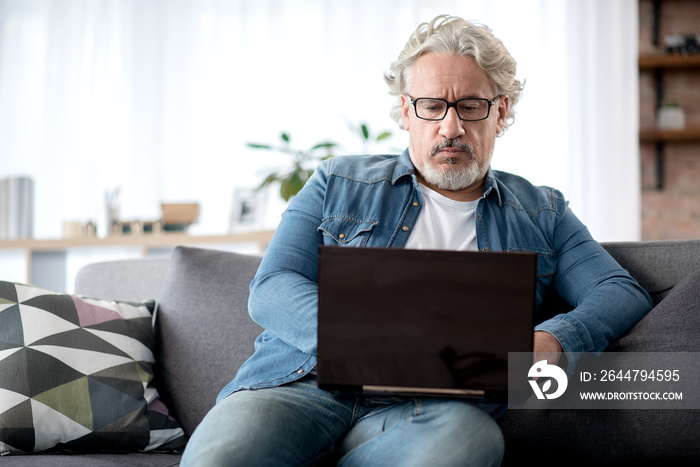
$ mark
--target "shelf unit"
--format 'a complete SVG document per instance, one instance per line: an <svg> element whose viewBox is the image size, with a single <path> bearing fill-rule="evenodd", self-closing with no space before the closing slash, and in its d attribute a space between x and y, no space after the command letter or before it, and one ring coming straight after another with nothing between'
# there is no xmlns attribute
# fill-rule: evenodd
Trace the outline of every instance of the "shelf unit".
<svg viewBox="0 0 700 467"><path fill-rule="evenodd" d="M0 240L0 254L5 250L23 251L27 273L26 282L52 289L60 289L60 285L65 283L65 257L67 252L72 249L107 249L113 247L129 247L138 249L141 256L147 256L150 251L169 249L182 245L187 246L226 245L256 244L260 252L264 252L272 237L274 231L262 231L256 232L219 235L191 235L184 233L178 233L140 234L111 236L103 238L93 237L84 237L64 239L46 240L27 239L7 240ZM43 271L45 265L49 275Z"/></svg>
<svg viewBox="0 0 700 467"><path fill-rule="evenodd" d="M656 110L663 105L664 87L663 79L665 70L676 72L700 69L700 55L687 55L660 53L639 56L639 71L650 71L655 74L656 88ZM668 143L691 142L700 142L700 127L691 127L682 130L670 131L672 130L648 129L640 130L640 143L654 143L656 148L656 188L659 190L663 189L664 179L664 146ZM660 12L662 0L653 0L652 27L652 43L656 48L660 48L660 22L661 16Z"/></svg>
<svg viewBox="0 0 700 467"><path fill-rule="evenodd" d="M639 71L652 71L655 75L656 97L656 108L658 109L662 106L664 97L664 85L663 78L665 72L686 71L700 70L700 55L651 54L639 57ZM700 142L700 127L690 127L680 130L640 129L640 143L651 143L656 145L656 189L663 189L664 179L664 146L669 143L692 142Z"/></svg>

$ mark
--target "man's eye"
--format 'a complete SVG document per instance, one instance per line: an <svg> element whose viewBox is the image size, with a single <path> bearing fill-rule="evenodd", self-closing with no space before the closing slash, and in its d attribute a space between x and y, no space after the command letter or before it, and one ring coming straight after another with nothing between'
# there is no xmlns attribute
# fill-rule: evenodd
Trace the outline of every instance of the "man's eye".
<svg viewBox="0 0 700 467"><path fill-rule="evenodd" d="M447 103L439 99L431 99L421 98L414 101L417 117L432 120L440 120L445 116L447 108Z"/></svg>
<svg viewBox="0 0 700 467"><path fill-rule="evenodd" d="M461 103L459 108L460 112L467 113L475 113L479 111L480 107L481 106L477 103Z"/></svg>
<svg viewBox="0 0 700 467"><path fill-rule="evenodd" d="M444 106L442 103L438 102L423 102L421 105L421 109L427 112L438 112L442 110Z"/></svg>

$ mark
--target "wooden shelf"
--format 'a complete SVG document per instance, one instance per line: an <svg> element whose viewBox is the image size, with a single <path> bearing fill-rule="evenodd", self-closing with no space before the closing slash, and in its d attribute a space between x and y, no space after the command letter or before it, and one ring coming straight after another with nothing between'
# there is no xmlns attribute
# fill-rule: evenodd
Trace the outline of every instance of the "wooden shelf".
<svg viewBox="0 0 700 467"><path fill-rule="evenodd" d="M640 132L640 143L677 142L700 142L700 127L696 127L694 128L687 128L683 130L660 130L656 129L642 130Z"/></svg>
<svg viewBox="0 0 700 467"><path fill-rule="evenodd" d="M125 246L136 246L146 250L156 248L164 248L181 245L244 243L256 243L265 246L270 240L274 231L262 231L258 232L218 235L212 235L202 236L183 233L138 234L130 235L129 234L110 236L104 238L92 237L81 237L61 239L32 239L0 240L0 249L25 249L33 251L61 251L72 248L87 248Z"/></svg>
<svg viewBox="0 0 700 467"><path fill-rule="evenodd" d="M700 68L700 54L696 55L661 54L660 54L640 56L638 62L640 70L669 69L679 69Z"/></svg>
<svg viewBox="0 0 700 467"><path fill-rule="evenodd" d="M0 254L4 250L16 250L23 251L26 267L26 282L47 288L51 290L61 290L65 281L65 259L67 250L84 248L91 249L118 247L130 247L139 248L141 256L146 256L150 250L168 249L178 246L230 245L250 243L257 244L259 252L264 252L273 235L274 231L261 231L257 232L218 235L207 235L203 236L177 232L129 234L109 236L104 238L92 237L82 237L62 239L30 239L0 240ZM36 268L36 262L42 263L42 257L44 265L48 260L52 265L59 264L61 271L52 270L48 275ZM39 275L38 282L34 272L35 268ZM56 261L56 257L63 258Z"/></svg>

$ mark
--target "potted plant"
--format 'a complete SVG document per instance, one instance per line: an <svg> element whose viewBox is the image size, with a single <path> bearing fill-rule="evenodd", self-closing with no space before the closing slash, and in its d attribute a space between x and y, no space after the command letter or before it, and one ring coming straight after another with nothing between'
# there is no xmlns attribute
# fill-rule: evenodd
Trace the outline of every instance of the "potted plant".
<svg viewBox="0 0 700 467"><path fill-rule="evenodd" d="M292 158L292 171L274 171L268 175L258 187L260 189L275 183L280 183L280 196L286 201L288 201L301 190L315 169L309 166L334 156L332 150L338 145L329 141L319 143L307 150L298 150L291 147L291 138L288 133L282 132L280 138L282 143L279 145L275 145L255 143L247 143L247 146L254 149L271 150L289 154Z"/></svg>
<svg viewBox="0 0 700 467"><path fill-rule="evenodd" d="M247 147L254 149L275 151L291 155L292 161L292 169L288 171L280 169L269 174L257 188L259 190L275 183L280 183L280 195L284 201L288 201L301 190L312 174L318 162L334 157L333 150L339 148L336 143L329 141L319 143L306 150L298 150L293 148L291 144L291 136L286 132L282 132L280 136L281 144L276 145L256 143L247 143ZM374 136L366 124L362 123L358 128L351 127L351 131L361 139L363 152L368 153L370 144L380 142L391 137L392 133L387 131Z"/></svg>

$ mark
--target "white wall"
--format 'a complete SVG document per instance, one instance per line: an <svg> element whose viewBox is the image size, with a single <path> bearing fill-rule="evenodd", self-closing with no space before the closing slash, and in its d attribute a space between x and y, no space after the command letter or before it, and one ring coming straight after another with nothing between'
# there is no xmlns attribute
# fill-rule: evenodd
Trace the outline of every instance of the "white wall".
<svg viewBox="0 0 700 467"><path fill-rule="evenodd" d="M381 1L185 0L0 0L0 177L29 173L35 180L35 236L59 237L63 220L97 221L104 231L104 191L121 186L122 219L158 219L160 202L199 201L203 212L194 233L222 233L227 230L234 188L257 185L269 168L285 163L284 156L247 149L245 142L276 142L280 131L290 132L294 145L303 148L329 138L343 144L347 153L363 152L361 141L350 133L347 123L366 122L376 132L391 129L396 136L385 144L370 149L376 152L402 150L407 136L387 117L391 103L382 76L418 23L445 12L488 23L519 62L519 74L527 83L515 124L497 144L493 167L522 174L536 183L560 187L600 241L639 238L639 202L636 121L636 24L636 1L492 0ZM271 208L267 223L274 228L282 203ZM633 122L610 133L609 122ZM606 193L609 186L615 185L615 203Z"/></svg>

